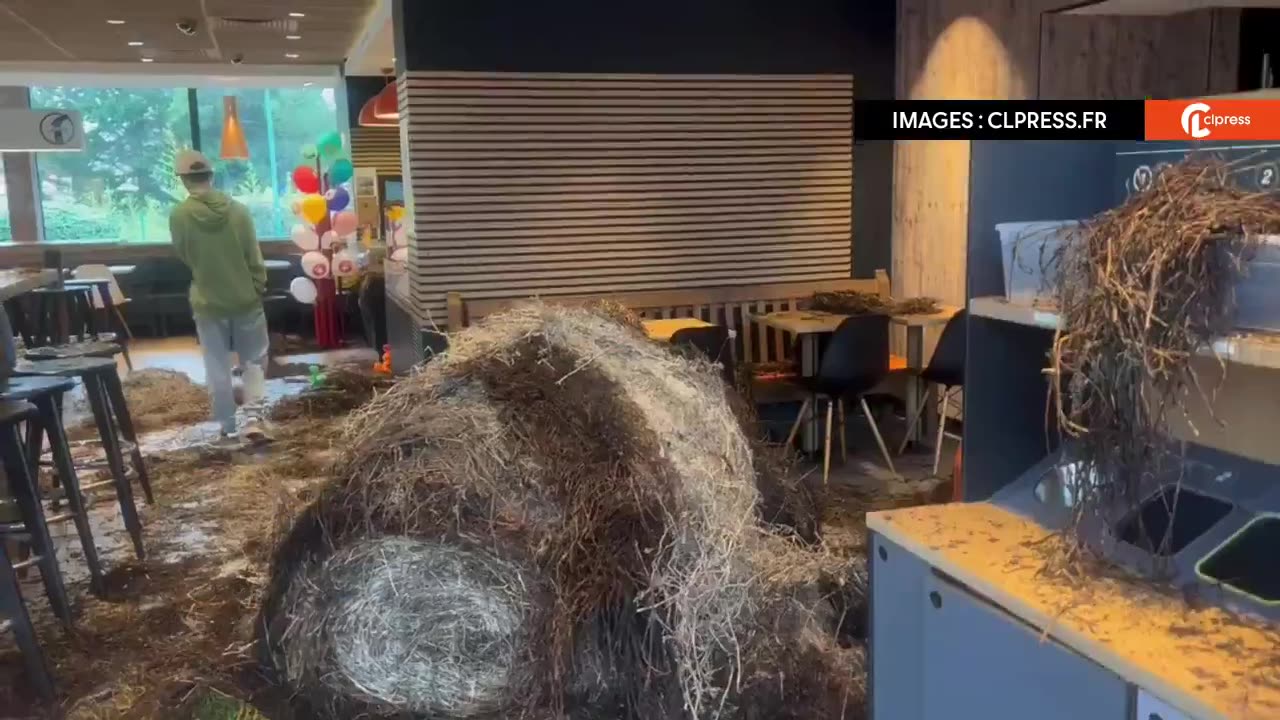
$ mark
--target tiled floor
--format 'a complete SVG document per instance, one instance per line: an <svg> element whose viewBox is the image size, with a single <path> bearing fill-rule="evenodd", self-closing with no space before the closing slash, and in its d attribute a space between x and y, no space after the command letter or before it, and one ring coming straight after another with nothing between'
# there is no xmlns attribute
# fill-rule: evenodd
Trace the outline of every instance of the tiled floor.
<svg viewBox="0 0 1280 720"><path fill-rule="evenodd" d="M129 343L130 355L135 369L152 368L168 369L185 373L196 383L203 384L205 380L203 360L199 344L194 336L180 336L167 338L139 338ZM377 360L377 353L366 347L354 347L337 350L287 355L272 355L271 360L273 367L282 370L303 368L298 374L305 374L305 367L314 364L323 366L351 362L367 362L371 364ZM128 372L122 355L117 357L122 377ZM280 376L291 372L274 372L268 371L269 376Z"/></svg>

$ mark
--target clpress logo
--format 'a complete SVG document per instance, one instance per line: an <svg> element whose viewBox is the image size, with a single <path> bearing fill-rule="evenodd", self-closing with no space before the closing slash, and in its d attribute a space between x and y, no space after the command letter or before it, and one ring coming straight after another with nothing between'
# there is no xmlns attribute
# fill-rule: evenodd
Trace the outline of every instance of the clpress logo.
<svg viewBox="0 0 1280 720"><path fill-rule="evenodd" d="M1148 100L1145 104L1145 140L1280 140L1280 102L1269 100L1213 99L1182 101Z"/></svg>
<svg viewBox="0 0 1280 720"><path fill-rule="evenodd" d="M1190 103L1183 111L1180 120L1183 131L1192 137L1197 139L1206 137L1210 135L1210 130L1201 125L1201 117L1206 113L1212 112L1210 106L1200 102Z"/></svg>

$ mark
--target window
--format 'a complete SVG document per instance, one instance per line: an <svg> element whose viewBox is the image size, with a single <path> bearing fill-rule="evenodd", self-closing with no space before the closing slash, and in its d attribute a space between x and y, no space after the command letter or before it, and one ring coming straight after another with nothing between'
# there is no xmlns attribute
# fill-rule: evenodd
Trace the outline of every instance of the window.
<svg viewBox="0 0 1280 720"><path fill-rule="evenodd" d="M0 153L0 244L12 242L12 231L9 219L8 197L5 173L4 172L4 162L3 153Z"/></svg>
<svg viewBox="0 0 1280 720"><path fill-rule="evenodd" d="M197 92L200 136L203 148L215 165L215 183L217 187L245 205L249 210L259 237L283 238L288 236L294 222L290 197L297 194L292 185L291 172L300 164L303 147L315 144L320 137L336 129L336 105L332 90L300 88L296 89L239 89L223 91L201 89ZM238 114L249 148L249 160L219 160L224 108L223 98L228 96L236 98Z"/></svg>
<svg viewBox="0 0 1280 720"><path fill-rule="evenodd" d="M286 238L292 223L290 174L299 162L302 147L337 128L337 111L333 89L317 88L251 89L185 89L32 87L32 106L76 109L84 115L86 150L80 153L44 153L37 157L46 242L83 242L169 243L168 218L172 207L187 196L181 182L173 173L173 159L179 150L194 146L190 93L195 92L199 147L215 162L216 186L249 207L259 238ZM224 95L235 95L251 158L245 162L219 160ZM8 242L7 205L0 208L0 242Z"/></svg>
<svg viewBox="0 0 1280 720"><path fill-rule="evenodd" d="M83 113L86 145L82 153L41 153L37 159L46 242L168 242L168 211L186 195L172 171L175 152L192 144L185 89L141 89L40 87L31 89L32 107L75 109Z"/></svg>

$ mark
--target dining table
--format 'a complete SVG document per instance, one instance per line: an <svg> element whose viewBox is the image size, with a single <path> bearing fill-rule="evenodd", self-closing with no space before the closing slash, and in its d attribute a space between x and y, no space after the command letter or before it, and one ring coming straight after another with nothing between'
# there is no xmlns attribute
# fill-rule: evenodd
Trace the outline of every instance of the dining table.
<svg viewBox="0 0 1280 720"><path fill-rule="evenodd" d="M670 342L675 333L681 330L699 328L712 327L711 323L695 318L669 318L667 319L655 319L642 321L642 326L649 339L661 342Z"/></svg>
<svg viewBox="0 0 1280 720"><path fill-rule="evenodd" d="M811 377L817 373L819 364L819 345L822 337L834 332L849 315L811 310L789 310L753 315L753 320L762 325L793 335L797 340L800 352L800 372L802 377ZM891 372L924 369L925 331L930 328L944 326L960 309L950 306L938 306L937 310L931 313L890 315L890 322L907 330L907 356L890 355L889 368ZM810 453L817 451L820 437L816 411L811 411L801 427L801 444L804 451ZM907 408L916 408L924 394L932 391L914 373L906 382ZM912 442L919 442L926 432L921 421L913 432Z"/></svg>

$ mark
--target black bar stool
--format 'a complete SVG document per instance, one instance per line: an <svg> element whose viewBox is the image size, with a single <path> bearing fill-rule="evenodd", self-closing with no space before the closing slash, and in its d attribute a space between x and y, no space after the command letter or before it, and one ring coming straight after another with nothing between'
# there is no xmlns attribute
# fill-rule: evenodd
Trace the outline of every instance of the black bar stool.
<svg viewBox="0 0 1280 720"><path fill-rule="evenodd" d="M0 401L0 456L11 495L18 506L22 516L22 523L8 523L1 527L8 534L26 534L30 540L33 552L26 560L13 564L13 569L38 566L54 614L66 625L72 623L72 609L57 564L54 546L46 525L37 482L30 472L26 454L19 435L19 424L38 418L36 407L26 402Z"/></svg>
<svg viewBox="0 0 1280 720"><path fill-rule="evenodd" d="M114 358L108 357L67 357L53 359L22 362L15 368L14 374L19 376L76 377L82 381L106 455L107 466L114 477L126 479L120 490L132 497L132 492L128 485L124 457L127 451L148 504L155 504L147 470L137 440L137 436L123 391Z"/></svg>
<svg viewBox="0 0 1280 720"><path fill-rule="evenodd" d="M75 387L75 379L63 377L16 377L0 381L0 400L29 402L36 407L36 416L26 423L26 453L28 465L38 484L45 439L48 439L51 459L49 463L56 471L56 485L66 500L70 510L46 518L46 524L72 521L75 525L90 573L90 587L95 594L102 595L105 590L101 565L98 557L82 492L116 484L113 480L101 481L82 486L77 476L61 417L60 407L62 395Z"/></svg>
<svg viewBox="0 0 1280 720"><path fill-rule="evenodd" d="M25 664L28 679L39 695L46 700L53 699L53 682L43 653L37 638L21 594L17 576L14 567L6 554L0 550L0 632L11 630L14 634ZM0 415L4 415L4 410L0 408Z"/></svg>

